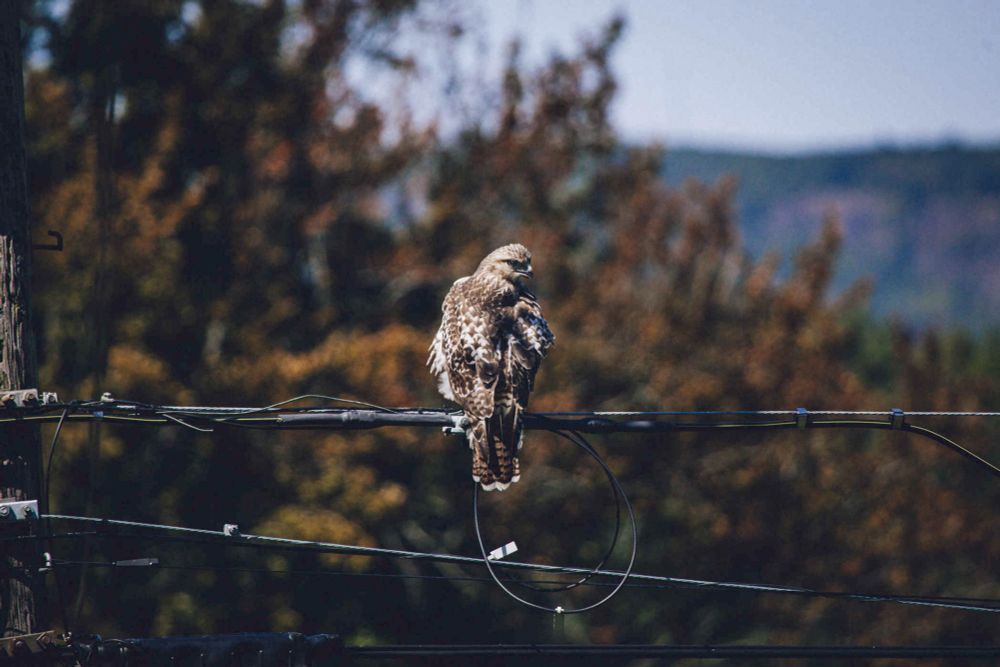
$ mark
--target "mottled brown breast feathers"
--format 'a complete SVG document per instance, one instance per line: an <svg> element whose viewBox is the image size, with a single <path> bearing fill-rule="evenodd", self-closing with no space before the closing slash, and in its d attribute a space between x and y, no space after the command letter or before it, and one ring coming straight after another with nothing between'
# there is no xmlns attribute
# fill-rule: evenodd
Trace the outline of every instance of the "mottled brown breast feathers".
<svg viewBox="0 0 1000 667"><path fill-rule="evenodd" d="M521 415L526 408L539 365L554 340L536 298L521 285L519 277L531 275L530 256L522 246L512 245L499 249L487 257L472 276L455 281L442 306L442 324L430 348L429 364L433 373L438 376L441 393L461 406L470 423L467 433L473 453L473 477L487 489L504 488L518 478L519 464L517 457L523 430Z"/></svg>

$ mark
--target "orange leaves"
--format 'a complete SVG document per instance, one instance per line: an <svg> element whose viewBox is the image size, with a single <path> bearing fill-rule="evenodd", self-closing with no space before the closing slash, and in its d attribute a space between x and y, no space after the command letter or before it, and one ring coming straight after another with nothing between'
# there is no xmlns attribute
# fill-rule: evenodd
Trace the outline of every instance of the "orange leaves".
<svg viewBox="0 0 1000 667"><path fill-rule="evenodd" d="M263 534L277 534L288 537L299 539L371 546L376 544L362 525L333 510L303 505L288 504L283 506L255 528ZM324 554L323 559L328 566L356 570L366 570L369 564L366 559L361 559L335 554Z"/></svg>
<svg viewBox="0 0 1000 667"><path fill-rule="evenodd" d="M309 392L399 406L442 406L424 362L445 291L496 245L523 241L534 252L535 289L558 341L538 376L532 410L782 408L990 407L1000 401L998 339L982 345L950 335L916 336L860 320L865 287L829 294L842 231L832 218L788 269L780 257L749 258L733 210L733 182L668 187L661 176L671 157L658 146L631 146L616 137L608 119L615 83L608 57L622 27L616 21L574 55L555 57L532 72L512 57L501 90L483 92L500 103L442 144L401 101L377 105L345 75L346 57L367 58L372 35L407 37L374 3L203 3L199 24L157 53L175 69L168 83L127 82L114 175L119 200L109 247L109 352L105 386L97 387L80 361L98 251L93 143L73 114L73 94L93 94L56 71L29 80L33 147L44 159L36 209L44 227L64 231L66 252L37 255L46 388L77 399L108 389L123 399L257 406ZM1000 557L993 487L944 453L904 437L797 431L790 433L595 437L641 514L640 570L717 578L954 592L986 590L989 558ZM116 458L94 515L131 513L201 527L239 520L244 530L327 541L471 553L467 443L429 430L265 433L224 429L198 436L179 428L106 435L104 454ZM346 605L329 605L315 578L296 588L275 576L172 578L161 573L142 600L157 627L215 631L268 602L254 629L303 623L345 632L397 627L401 586L385 596L338 581ZM533 559L578 561L598 544L591 504L605 501L601 475L556 437L531 431L526 439L524 480L502 498L498 531L523 530ZM607 609L587 618L597 638L645 642L666 632L678 642L765 636L829 641L845 609L833 603L707 601L679 595L624 598L629 625ZM475 632L489 594L444 585L430 624ZM66 428L65 489L79 490L88 482L83 431ZM995 458L999 432L990 425L949 422L949 431ZM900 643L915 635L902 614L857 612L859 628L888 617ZM517 628L517 614L494 613L486 630L539 631L537 621ZM293 566L293 557L226 556L239 565ZM364 570L370 561L330 555L326 564ZM116 587L100 586L105 603L118 604ZM378 56L406 71L406 57Z"/></svg>
<svg viewBox="0 0 1000 667"><path fill-rule="evenodd" d="M288 386L320 386L326 376L338 378L340 386L336 391L347 389L356 395L380 396L378 400L387 405L404 405L414 402L414 394L425 382L423 378L417 376L426 357L427 342L424 333L399 325L393 325L374 334L355 332L333 332L312 350L303 354L275 353L272 362L274 370Z"/></svg>
<svg viewBox="0 0 1000 667"><path fill-rule="evenodd" d="M161 357L129 345L113 345L109 351L106 381L114 390L115 396L132 396L143 395L147 401L180 404L184 404L194 399L190 390L177 382L172 376L168 366Z"/></svg>

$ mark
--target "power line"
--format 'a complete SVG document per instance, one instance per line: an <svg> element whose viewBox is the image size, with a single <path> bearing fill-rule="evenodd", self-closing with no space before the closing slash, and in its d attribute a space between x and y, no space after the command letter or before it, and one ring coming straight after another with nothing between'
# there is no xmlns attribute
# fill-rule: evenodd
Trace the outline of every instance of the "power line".
<svg viewBox="0 0 1000 667"><path fill-rule="evenodd" d="M0 410L13 416L0 417L0 423L21 420L53 421L55 411L62 411L57 420L105 420L154 424L174 423L199 431L210 431L189 422L250 428L359 430L391 426L428 427L462 427L464 416L441 409L413 408L387 408L364 402L323 395L305 395L260 408L217 408L150 405L132 401L115 400L51 404L26 408L7 408ZM721 430L844 428L902 431L925 438L956 453L1000 479L1000 467L935 431L906 422L906 417L999 417L999 412L916 411L907 413L899 409L884 411L865 411L809 410L798 408L794 410L717 411L581 412L526 413L523 426L528 430L571 431L585 433L670 433ZM320 407L289 407L289 402L313 398L371 406L368 410ZM690 422L687 417L742 417L743 421L730 422L710 421ZM852 418L861 416L885 416L886 421ZM756 416L772 418L768 421L746 420ZM849 419L828 419L836 415L853 417ZM773 420L777 416L788 416L794 419ZM644 419L624 419L625 415ZM680 417L684 419L665 419L661 417Z"/></svg>
<svg viewBox="0 0 1000 667"><path fill-rule="evenodd" d="M483 566L483 558L430 552L423 552L246 534L232 536L220 531L100 518L51 514L40 518L96 524L104 528L116 527L156 531L172 535L189 536L210 540L209 544L246 547L251 546L372 557L382 557ZM633 573L628 578L641 582L656 583L668 587L708 590L724 590L874 602L894 603L987 613L1000 613L1000 600L977 600L954 597L942 597L826 591L790 586L735 582L725 582ZM546 565L500 560L493 563L497 567L558 574L586 574L591 571L586 568ZM151 538L126 533L98 531L98 537L128 537ZM614 570L600 570L596 573L601 576L621 578L626 572Z"/></svg>
<svg viewBox="0 0 1000 667"><path fill-rule="evenodd" d="M361 572L312 568L300 569L283 569L234 565L184 564L166 563L159 559L132 559L145 562L111 561L55 560L50 564L55 567L98 567L108 569L141 569L183 571L201 571L280 575L311 577L335 577L385 579L435 581L447 583L462 582L488 584L495 584L495 580L489 576L417 574L393 572ZM623 588L659 590L676 587L671 585L629 582ZM617 582L608 582L588 580L572 583L577 586L601 587L605 588L617 586ZM533 583L557 586L562 586L565 582L552 579L533 580ZM513 583L520 581L512 577L501 577L502 581Z"/></svg>
<svg viewBox="0 0 1000 667"><path fill-rule="evenodd" d="M0 422L23 420L55 420L54 414L69 408L75 418L99 418L108 419L144 416L151 417L158 423L167 423L166 414L206 417L218 420L241 416L262 415L278 416L284 413L325 414L358 413L357 409L334 408L319 406L290 406L291 403L309 399L316 399L367 407L382 415L415 415L436 416L422 424L447 425L458 412L441 408L391 408L359 400L315 394L307 394L264 406L193 406L159 405L130 400L116 399L54 403L32 406L0 406ZM976 417L993 418L1000 417L1000 411L902 411L897 409L881 410L808 410L796 408L789 409L734 410L560 411L528 414L540 417L581 417L604 418L639 417L797 417L803 414L822 417L882 417L891 419L901 414L907 417Z"/></svg>
<svg viewBox="0 0 1000 667"><path fill-rule="evenodd" d="M56 567L99 567L109 569L147 569L160 570L228 572L277 575L387 579L494 584L495 580L489 576L416 574L392 572L363 572L309 568L305 569L281 569L232 565L190 564L166 563L159 559L132 559L150 562L56 560L51 563ZM733 585L747 586L747 584L730 584L726 582L712 582L664 577L665 582L635 581L630 580L645 575L632 575L622 588L654 590L694 589L707 590ZM995 599L945 596L894 596L883 601L905 600L909 602L913 600L983 606L1000 612L1000 600ZM619 585L614 581L595 581L591 579L578 584L582 586L610 588ZM810 591L818 596L833 598L852 594L828 591ZM539 584L562 585L562 581L542 579L532 582ZM517 583L513 577L500 577L504 582ZM134 536L115 534L116 538ZM869 594L870 597L888 597ZM762 592L755 588L749 592ZM956 608L967 610L965 606Z"/></svg>
<svg viewBox="0 0 1000 667"><path fill-rule="evenodd" d="M489 583L495 581L488 577L386 573L364 573L323 570L286 570L223 565L182 565L166 564L162 561L154 566L163 569L178 569L249 572L298 575L323 574L338 576L386 577L391 578L465 581ZM330 549L312 549L278 545L247 543L228 544L224 541L212 539L179 537L170 535L141 535L134 533L90 531L54 534L45 539L69 539L100 536L117 539L130 539L166 543L198 544L208 546L272 549L325 553L331 553ZM767 585L687 579L650 575L633 574L624 587L640 589L703 589L739 587L754 592L769 592ZM869 597L893 601L897 599L912 601L950 602L971 605L1000 607L1000 599L945 596L896 596L876 594L863 594ZM806 593L833 598L854 595L850 593L781 587L775 591L795 594ZM87 561L57 561L54 566L79 566L122 567L115 562ZM613 587L618 583L588 580L579 585ZM513 562L507 566L523 565L526 569L536 571L545 567ZM17 536L0 540L17 540L38 539L37 536ZM592 571L581 568L565 568L568 574ZM483 565L481 559L475 558L461 563ZM619 572L599 570L595 574L600 577ZM535 580L539 584L562 584L553 580ZM447 556L442 554L425 553L426 556ZM630 579L641 579L642 583L634 582Z"/></svg>
<svg viewBox="0 0 1000 667"><path fill-rule="evenodd" d="M297 633L245 633L232 635L135 639L73 638L68 646L48 652L46 664L60 660L90 667L139 663L172 664L198 657L199 664L216 666L246 659L247 664L295 664L328 665L342 664L345 660L430 659L467 662L473 659L515 658L520 662L533 659L549 662L558 659L600 658L602 664L642 658L677 659L780 659L796 658L907 659L912 660L970 658L994 658L1000 655L1000 646L944 645L940 646L762 645L717 644L697 645L622 644L616 645L586 644L466 644L436 645L432 644L345 646L338 635L301 635Z"/></svg>
<svg viewBox="0 0 1000 667"><path fill-rule="evenodd" d="M958 454L1000 478L1000 468L935 431L907 423L904 411L812 411L800 407L793 411L711 411L539 413L525 415L525 428L552 431L582 446L603 467L615 491L616 502L625 502L632 525L632 552L624 572L603 569L615 543L595 569L560 567L503 561L496 564L502 567L585 575L576 584L562 585L563 590L585 582L594 575L620 577L610 593L594 604L571 610L540 606L514 594L494 572L479 531L476 501L473 508L482 560L469 557L385 549L261 536L236 536L235 544L336 552L351 555L433 560L485 565L493 581L516 601L534 608L556 613L587 611L611 599L631 577L636 554L637 535L633 510L612 472L579 433L650 433L730 430L833 428L891 429L919 435ZM59 435L67 419L109 420L160 424L173 423L201 432L211 432L216 425L274 429L331 429L350 430L397 426L443 426L461 430L465 418L459 413L421 408L390 409L361 401L321 395L304 395L259 408L214 408L152 405L131 401L74 402L70 404L37 406L14 412L13 420L37 420L54 419L53 410L61 410L50 449L46 477L46 489ZM968 600L841 592L826 592L794 587L706 581L634 574L636 579L677 586L774 593L929 606L992 613L1000 612L994 601L981 602ZM43 518L96 522L102 527L110 526L175 533L213 541L221 537L233 544L234 536L216 531L133 522L47 514ZM290 406L295 402L309 398L360 405L369 409ZM911 412L909 416L1000 416L1000 413ZM740 421L702 421L707 417L741 417ZM886 421L855 418L861 416L886 416ZM852 418L831 419L833 415ZM615 541L621 526L615 529Z"/></svg>
<svg viewBox="0 0 1000 667"><path fill-rule="evenodd" d="M381 659L394 658L462 658L467 659L497 657L520 658L564 658L597 657L604 659L670 658L675 659L725 659L748 658L752 659L807 658L906 658L913 659L958 658L988 658L1000 656L1000 646L783 646L723 645L681 646L659 645L634 645L503 644L499 645L431 645L355 646L345 647L345 652L353 658Z"/></svg>

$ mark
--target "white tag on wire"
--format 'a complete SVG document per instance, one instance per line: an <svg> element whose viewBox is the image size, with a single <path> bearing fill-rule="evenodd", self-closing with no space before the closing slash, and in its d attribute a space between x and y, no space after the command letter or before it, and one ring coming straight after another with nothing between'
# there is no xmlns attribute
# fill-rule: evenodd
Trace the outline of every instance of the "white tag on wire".
<svg viewBox="0 0 1000 667"><path fill-rule="evenodd" d="M518 551L518 547L513 540L505 545L492 551L488 556L488 560L499 560Z"/></svg>

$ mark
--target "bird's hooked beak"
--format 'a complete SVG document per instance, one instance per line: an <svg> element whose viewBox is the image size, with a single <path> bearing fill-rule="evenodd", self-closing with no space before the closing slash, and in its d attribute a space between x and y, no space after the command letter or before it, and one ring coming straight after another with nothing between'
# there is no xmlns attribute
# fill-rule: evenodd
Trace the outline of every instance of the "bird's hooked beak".
<svg viewBox="0 0 1000 667"><path fill-rule="evenodd" d="M533 278L533 270L530 264L524 269L515 271L516 274L529 278Z"/></svg>

